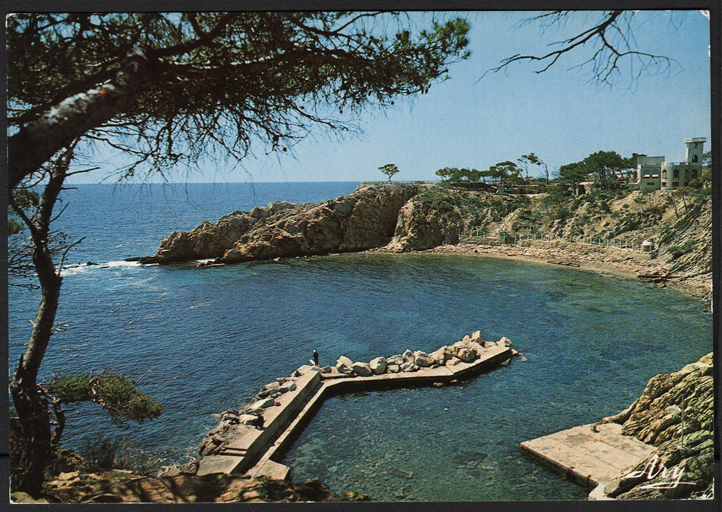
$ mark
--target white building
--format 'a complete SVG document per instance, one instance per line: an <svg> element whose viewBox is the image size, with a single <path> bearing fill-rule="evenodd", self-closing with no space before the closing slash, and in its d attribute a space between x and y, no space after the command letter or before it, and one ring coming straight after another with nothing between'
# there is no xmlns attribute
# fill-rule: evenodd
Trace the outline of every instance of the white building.
<svg viewBox="0 0 722 512"><path fill-rule="evenodd" d="M684 139L687 146L685 162L666 162L664 156L650 157L643 155L638 155L637 170L637 184L640 190L674 190L689 185L690 181L701 175L705 138L700 137Z"/></svg>

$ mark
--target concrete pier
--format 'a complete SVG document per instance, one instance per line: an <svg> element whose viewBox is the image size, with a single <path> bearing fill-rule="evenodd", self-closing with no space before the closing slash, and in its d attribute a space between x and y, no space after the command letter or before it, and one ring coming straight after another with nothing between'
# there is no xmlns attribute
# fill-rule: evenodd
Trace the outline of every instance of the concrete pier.
<svg viewBox="0 0 722 512"><path fill-rule="evenodd" d="M485 348L482 356L471 362L433 368L421 368L412 372L387 373L363 377L332 373L322 374L319 369L311 369L296 380L296 389L280 395L277 399L278 404L263 410L264 425L262 429L250 431L230 443L218 454L202 457L197 475L217 473L235 474L246 473L252 476L266 476L276 479L285 479L291 469L277 462L289 448L327 398L334 395L362 390L430 385L464 379L476 374L493 369L511 359L513 354L511 348L503 346Z"/></svg>
<svg viewBox="0 0 722 512"><path fill-rule="evenodd" d="M622 426L615 423L583 425L521 443L520 450L524 455L565 476L569 480L591 491L598 487L604 486L640 460L652 454L656 447L644 443L631 436L622 435Z"/></svg>

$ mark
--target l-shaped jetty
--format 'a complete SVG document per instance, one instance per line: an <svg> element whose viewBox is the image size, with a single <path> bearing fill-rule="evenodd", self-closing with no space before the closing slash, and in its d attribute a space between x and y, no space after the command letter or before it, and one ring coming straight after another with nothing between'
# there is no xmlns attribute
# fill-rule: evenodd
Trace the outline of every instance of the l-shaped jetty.
<svg viewBox="0 0 722 512"><path fill-rule="evenodd" d="M328 397L338 394L364 390L453 384L474 375L508 364L518 352L511 348L511 341L506 337L496 342L482 341L480 332L476 331L472 336L465 336L463 340L429 353L408 350L402 354L387 358L379 357L369 363L355 362L341 355L334 367L321 367L311 364L300 367L288 377L283 377L265 386L242 411L230 409L223 413L221 422L201 443L201 458L197 466L196 475L219 474L247 474L254 477L265 476L275 479L287 479L291 469L278 462Z"/></svg>

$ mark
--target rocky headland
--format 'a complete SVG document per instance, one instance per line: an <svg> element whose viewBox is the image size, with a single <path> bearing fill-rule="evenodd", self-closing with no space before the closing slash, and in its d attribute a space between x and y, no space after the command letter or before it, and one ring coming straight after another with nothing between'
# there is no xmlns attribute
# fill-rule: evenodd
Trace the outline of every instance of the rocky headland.
<svg viewBox="0 0 722 512"><path fill-rule="evenodd" d="M141 263L170 263L202 259L212 259L218 264L345 252L357 252L387 244L393 237L399 211L409 199L418 194L419 185L380 186L362 187L352 194L322 203L314 204L294 205L284 202L272 202L268 208L257 207L248 212L237 211L223 217L217 223L205 222L189 232L175 232L163 240L155 256L140 259Z"/></svg>
<svg viewBox="0 0 722 512"><path fill-rule="evenodd" d="M416 251L523 259L574 266L672 287L711 301L712 263L712 217L711 196L707 194L685 197L663 191L598 193L575 197L546 194L501 196L488 191L475 191L420 184L381 184L358 188L354 193L321 203L297 205L285 202L272 202L267 208L257 207L248 212L235 211L214 222L205 221L190 232L176 231L164 239L155 255L133 259L145 264L164 264L198 260L202 266L364 251L400 253ZM641 243L647 240L653 242L649 252L641 251Z"/></svg>

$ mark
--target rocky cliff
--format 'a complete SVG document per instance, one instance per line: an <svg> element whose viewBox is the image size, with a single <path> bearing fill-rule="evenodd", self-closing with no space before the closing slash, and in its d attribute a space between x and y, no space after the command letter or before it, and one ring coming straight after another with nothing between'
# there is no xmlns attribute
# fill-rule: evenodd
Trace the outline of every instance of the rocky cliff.
<svg viewBox="0 0 722 512"><path fill-rule="evenodd" d="M190 260L214 258L217 263L233 263L256 259L267 259L325 254L336 252L361 251L387 244L393 237L399 211L409 199L418 193L418 185L377 185L360 188L352 194L318 204L294 205L287 203L271 203L268 208L255 208L248 212L234 212L222 218L217 223L204 222L190 232L175 232L163 240L155 256L139 259L143 263L170 263Z"/></svg>
<svg viewBox="0 0 722 512"><path fill-rule="evenodd" d="M713 354L710 354L674 373L657 375L650 380L642 394L629 408L617 415L602 421L623 424L623 433L658 447L655 452L606 486L605 493L610 497L627 500L668 499L708 496L711 492L714 473L714 407Z"/></svg>

